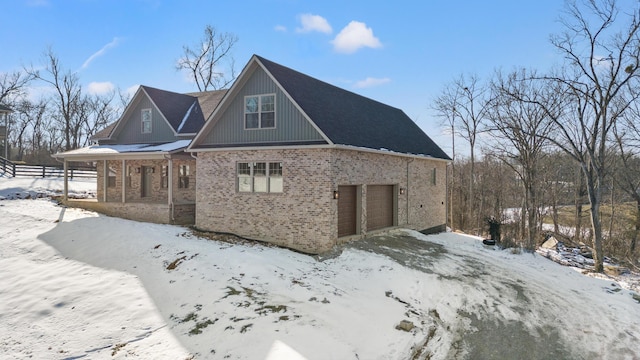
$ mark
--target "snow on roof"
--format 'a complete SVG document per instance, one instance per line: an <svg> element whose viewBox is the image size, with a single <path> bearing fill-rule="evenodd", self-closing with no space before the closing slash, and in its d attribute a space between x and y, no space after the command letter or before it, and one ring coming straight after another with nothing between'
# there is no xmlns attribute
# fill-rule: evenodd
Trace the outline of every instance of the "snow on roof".
<svg viewBox="0 0 640 360"><path fill-rule="evenodd" d="M198 102L198 100L196 99L186 113L178 127L177 132L179 132L181 131L193 109Z"/></svg>
<svg viewBox="0 0 640 360"><path fill-rule="evenodd" d="M117 145L94 145L69 151L61 153L55 154L54 157L61 158L79 156L104 155L113 155L129 153L167 152L173 152L187 147L191 140L177 140L179 141L161 144L139 144Z"/></svg>

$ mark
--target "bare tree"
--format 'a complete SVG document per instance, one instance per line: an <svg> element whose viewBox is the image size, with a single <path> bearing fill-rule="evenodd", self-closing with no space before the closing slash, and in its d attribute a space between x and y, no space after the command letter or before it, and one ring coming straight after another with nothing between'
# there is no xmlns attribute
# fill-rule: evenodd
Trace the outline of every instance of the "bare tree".
<svg viewBox="0 0 640 360"><path fill-rule="evenodd" d="M25 98L15 106L15 113L13 125L14 130L12 133L12 142L17 145L18 149L17 160L23 160L24 155L29 142L29 133L33 131L34 125L41 121L46 109L46 102L42 100L37 103L33 103Z"/></svg>
<svg viewBox="0 0 640 360"><path fill-rule="evenodd" d="M81 87L78 76L74 73L70 71L64 71L61 67L58 58L50 47L45 53L45 67L42 72L32 67L26 71L33 77L50 85L55 92L54 101L55 107L55 111L54 115L62 127L62 131L64 135L64 149L67 151L78 147L80 142L82 121L78 114L82 107L81 103L83 100Z"/></svg>
<svg viewBox="0 0 640 360"><path fill-rule="evenodd" d="M0 104L11 103L17 98L21 97L24 93L28 84L32 80L32 76L26 72L18 71L7 73L0 73Z"/></svg>
<svg viewBox="0 0 640 360"><path fill-rule="evenodd" d="M552 112L555 117L559 116L561 103L559 95L554 88L533 80L536 76L523 69L509 74L505 77L498 72L491 86L495 95L491 109L488 115L487 130L494 134L493 139L500 139L491 143L491 150L507 165L512 168L522 182L524 193L523 209L522 214L523 218L521 232L522 240L526 239L525 246L529 249L535 249L537 236L539 207L540 198L538 198L540 182L539 169L540 160L545 154L544 150L548 145L548 139L553 125L548 112ZM544 103L546 107L540 107L537 103ZM525 229L529 230L525 237Z"/></svg>
<svg viewBox="0 0 640 360"><path fill-rule="evenodd" d="M452 138L451 163L451 176L448 177L449 183L447 187L449 192L449 225L452 230L456 230L454 225L458 225L461 229L464 225L454 220L454 195L456 187L456 175L455 166L456 162L455 145L456 128L455 124L456 112L456 106L460 96L458 88L451 83L443 88L442 92L432 103L431 108L435 111L437 116L441 119L440 125L444 127L449 131Z"/></svg>
<svg viewBox="0 0 640 360"><path fill-rule="evenodd" d="M640 236L640 128L637 121L640 117L640 104L636 101L624 116L623 121L615 126L614 132L619 158L621 165L615 174L614 178L623 192L627 194L635 203L635 217L634 226L629 245L629 255L632 255L636 249L638 239Z"/></svg>
<svg viewBox="0 0 640 360"><path fill-rule="evenodd" d="M84 131L87 135L84 140L84 145L86 145L90 137L97 132L117 119L117 109L112 105L115 97L115 92L111 92L103 95L94 95L86 100L87 102L90 113L83 124Z"/></svg>
<svg viewBox="0 0 640 360"><path fill-rule="evenodd" d="M185 45L183 48L184 54L178 61L176 66L178 70L186 70L194 80L199 91L216 90L225 88L236 78L234 60L231 54L233 47L238 40L237 36L229 32L220 33L210 25L206 25L204 32L204 38L193 48Z"/></svg>
<svg viewBox="0 0 640 360"><path fill-rule="evenodd" d="M546 78L565 88L571 102L566 116L552 117L558 134L548 138L557 146L571 156L579 163L585 179L590 206L590 216L592 228L595 268L597 272L603 272L603 232L600 208L605 177L608 169L608 150L612 129L618 119L637 96L627 90L632 87L637 87L640 70L640 40L639 35L640 25L637 8L630 14L624 14L627 22L623 24L615 22L619 13L615 0L584 0L579 2L569 1L566 5L566 14L561 20L565 28L564 32L551 38L551 42L565 58L566 65L564 72Z"/></svg>
<svg viewBox="0 0 640 360"><path fill-rule="evenodd" d="M463 197L464 209L463 217L460 226L474 227L477 231L481 231L482 209L478 207L483 203L475 199L474 188L476 179L475 168L478 137L482 130L481 122L486 119L490 103L490 97L489 88L480 82L478 76L474 75L466 76L462 75L445 87L442 93L434 102L432 107L447 125L451 125L453 136L459 136L469 145L470 155L470 173L467 180L467 190L461 193Z"/></svg>

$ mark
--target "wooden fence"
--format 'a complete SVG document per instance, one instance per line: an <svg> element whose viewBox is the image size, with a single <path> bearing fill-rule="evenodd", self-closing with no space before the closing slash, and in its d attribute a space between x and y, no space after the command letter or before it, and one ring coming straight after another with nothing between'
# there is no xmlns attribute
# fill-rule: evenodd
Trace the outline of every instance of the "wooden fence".
<svg viewBox="0 0 640 360"><path fill-rule="evenodd" d="M64 166L38 165L16 164L4 158L0 157L0 174L11 177L64 177ZM69 178L96 178L97 174L95 168L86 166L70 166L68 169L68 174Z"/></svg>

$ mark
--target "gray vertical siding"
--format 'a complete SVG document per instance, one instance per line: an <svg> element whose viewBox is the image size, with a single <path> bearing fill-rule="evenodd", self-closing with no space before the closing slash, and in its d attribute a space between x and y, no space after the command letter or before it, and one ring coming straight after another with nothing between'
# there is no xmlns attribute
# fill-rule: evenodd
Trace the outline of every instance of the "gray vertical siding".
<svg viewBox="0 0 640 360"><path fill-rule="evenodd" d="M321 136L311 124L262 69L258 67L237 94L214 127L210 131L201 145L226 145L260 143L323 140ZM276 93L276 129L264 129L244 130L244 96L251 95L267 94Z"/></svg>
<svg viewBox="0 0 640 360"><path fill-rule="evenodd" d="M126 113L129 117L124 119L124 125L117 134L115 134L116 139L115 143L124 144L147 143L154 143L171 142L177 140L172 129L146 95L143 94L137 102L133 104L132 111ZM141 109L152 108L152 133L142 134L141 117Z"/></svg>

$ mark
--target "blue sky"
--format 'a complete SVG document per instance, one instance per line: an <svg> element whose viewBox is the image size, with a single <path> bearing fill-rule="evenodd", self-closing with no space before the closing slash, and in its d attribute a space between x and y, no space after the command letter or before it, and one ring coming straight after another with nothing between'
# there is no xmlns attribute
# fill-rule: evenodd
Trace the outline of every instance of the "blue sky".
<svg viewBox="0 0 640 360"><path fill-rule="evenodd" d="M130 89L141 84L178 92L198 91L184 74L174 68L184 45L195 46L208 23L221 32L232 32L239 38L233 52L238 72L256 54L335 85L401 109L449 153L451 148L449 135L444 135L429 106L444 85L460 75L474 73L483 78L490 77L495 69L511 70L516 67L529 67L544 70L561 60L548 41L550 34L559 31L558 18L563 5L561 0L516 1L510 0L476 1L469 0L375 1L331 1L273 0L246 1L98 0L4 0L0 25L0 72L12 71L31 64L41 66L45 50L51 46L65 69L76 70L86 90L99 92L111 88Z"/></svg>

